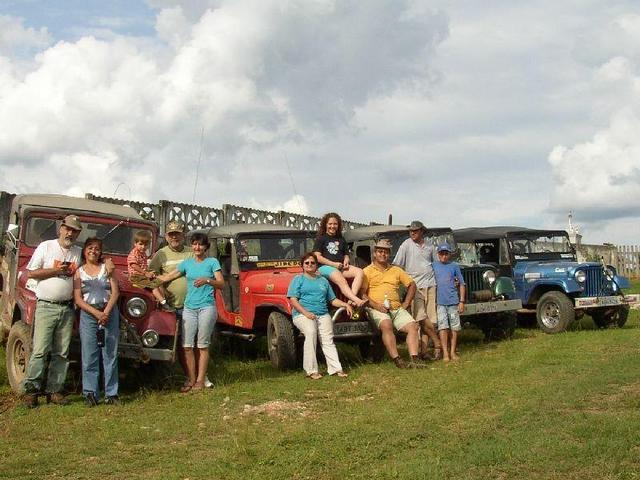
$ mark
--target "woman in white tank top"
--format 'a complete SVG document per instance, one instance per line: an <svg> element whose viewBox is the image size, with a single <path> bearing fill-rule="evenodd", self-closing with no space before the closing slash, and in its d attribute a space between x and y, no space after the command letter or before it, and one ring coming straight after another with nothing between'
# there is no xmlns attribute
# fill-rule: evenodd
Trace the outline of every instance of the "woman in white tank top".
<svg viewBox="0 0 640 480"><path fill-rule="evenodd" d="M119 314L117 306L119 291L116 279L108 275L102 257L102 241L97 238L88 238L85 243L82 252L83 265L77 270L74 279L74 301L80 309L80 328L83 394L88 407L97 406L100 390L100 358L104 369L104 386L105 404L119 404L118 389L118 362Z"/></svg>

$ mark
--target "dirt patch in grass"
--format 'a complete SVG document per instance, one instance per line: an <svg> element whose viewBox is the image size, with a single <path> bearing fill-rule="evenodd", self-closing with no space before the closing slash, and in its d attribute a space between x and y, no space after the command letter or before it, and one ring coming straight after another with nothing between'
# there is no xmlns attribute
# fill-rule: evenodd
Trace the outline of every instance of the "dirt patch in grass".
<svg viewBox="0 0 640 480"><path fill-rule="evenodd" d="M0 395L0 415L4 413L13 408L19 404L19 397L12 393L5 393Z"/></svg>
<svg viewBox="0 0 640 480"><path fill-rule="evenodd" d="M303 402L293 401L273 400L259 405L253 406L248 404L244 405L243 410L240 415L242 416L257 415L263 414L273 418L284 419L292 416L305 417L309 417L313 416L313 412Z"/></svg>

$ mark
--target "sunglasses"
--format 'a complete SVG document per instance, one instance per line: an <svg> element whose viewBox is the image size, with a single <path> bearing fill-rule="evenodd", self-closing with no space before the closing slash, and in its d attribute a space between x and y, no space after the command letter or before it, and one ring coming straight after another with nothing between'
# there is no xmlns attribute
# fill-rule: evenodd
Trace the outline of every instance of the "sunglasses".
<svg viewBox="0 0 640 480"><path fill-rule="evenodd" d="M303 264L306 265L316 265L316 262L314 261L304 261Z"/></svg>

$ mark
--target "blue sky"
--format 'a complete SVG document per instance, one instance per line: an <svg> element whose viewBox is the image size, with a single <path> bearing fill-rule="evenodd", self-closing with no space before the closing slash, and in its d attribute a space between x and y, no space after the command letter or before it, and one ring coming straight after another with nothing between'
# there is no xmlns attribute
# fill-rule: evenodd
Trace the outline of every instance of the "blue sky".
<svg viewBox="0 0 640 480"><path fill-rule="evenodd" d="M272 210L285 209L318 216L332 209L355 221L385 221L390 212L400 224L419 218L427 224L456 227L505 224L565 229L569 210L587 242L639 243L640 229L636 208L640 201L640 16L638 2L617 0L606 3L588 0L512 2L496 0L486 2L430 0L150 0L146 2L0 2L0 148L0 190L112 195L116 188L138 200L168 199L214 206L230 203ZM195 193L196 163L202 157Z"/></svg>

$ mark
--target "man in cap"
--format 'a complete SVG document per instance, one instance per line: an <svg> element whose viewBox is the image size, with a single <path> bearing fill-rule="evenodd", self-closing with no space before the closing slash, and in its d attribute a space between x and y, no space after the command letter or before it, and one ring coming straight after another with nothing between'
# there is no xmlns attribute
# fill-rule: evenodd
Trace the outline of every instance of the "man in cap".
<svg viewBox="0 0 640 480"><path fill-rule="evenodd" d="M65 380L69 362L68 358L74 318L73 297L73 275L80 262L81 249L73 244L83 228L77 215L68 215L63 220L60 226L57 239L40 242L27 266L28 274L28 288L34 289L37 299L33 332L33 347L24 383L25 394L24 399L25 406L32 409L38 405L38 394L44 391L48 401L58 405L66 405L68 401L61 392ZM47 378L45 383L44 374L48 370ZM46 362L49 355L48 369Z"/></svg>
<svg viewBox="0 0 640 480"><path fill-rule="evenodd" d="M382 340L388 353L398 368L418 367L423 366L418 357L418 325L414 319L407 310L413 299L416 289L416 284L406 272L399 267L389 263L389 257L392 245L388 239L381 239L374 247L374 253L373 262L364 269L364 282L360 293L369 301L367 312L369 317L381 331ZM412 360L409 364L405 363L399 355L394 332L394 328L407 334L406 343ZM401 302L399 288L402 284L408 289L403 302Z"/></svg>
<svg viewBox="0 0 640 480"><path fill-rule="evenodd" d="M149 270L159 275L163 275L175 271L177 266L185 259L195 257L190 247L185 245L185 225L178 221L172 221L167 224L165 234L165 238L167 245L158 250L153 256L149 265ZM166 293L166 298L169 305L175 309L177 321L181 321L187 289L187 280L185 276L181 276L165 285ZM181 342L178 342L178 359L184 371L186 372L184 354ZM207 377L205 383L206 387L213 386Z"/></svg>
<svg viewBox="0 0 640 480"><path fill-rule="evenodd" d="M409 237L400 246L392 263L404 269L416 283L416 294L413 300L412 313L417 322L421 323L422 331L420 350L426 355L428 340L431 339L435 349L433 358L437 360L442 357L441 345L435 328L437 324L436 301L436 283L432 263L436 260L433 246L425 240L426 226L420 221L414 220L407 227L409 231Z"/></svg>

